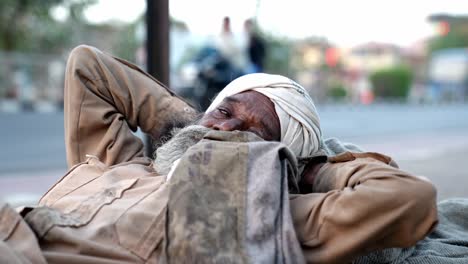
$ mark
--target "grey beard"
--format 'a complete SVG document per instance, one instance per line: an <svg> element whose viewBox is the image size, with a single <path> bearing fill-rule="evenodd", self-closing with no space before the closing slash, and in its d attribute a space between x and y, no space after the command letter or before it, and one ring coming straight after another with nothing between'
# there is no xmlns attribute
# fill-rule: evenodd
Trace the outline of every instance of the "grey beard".
<svg viewBox="0 0 468 264"><path fill-rule="evenodd" d="M210 129L203 126L197 125L193 125L182 128L176 128L171 131L172 138L155 150L154 157L155 158L153 166L157 173L161 175L167 175L171 168L173 163L183 155L187 150L189 148L199 142Z"/></svg>

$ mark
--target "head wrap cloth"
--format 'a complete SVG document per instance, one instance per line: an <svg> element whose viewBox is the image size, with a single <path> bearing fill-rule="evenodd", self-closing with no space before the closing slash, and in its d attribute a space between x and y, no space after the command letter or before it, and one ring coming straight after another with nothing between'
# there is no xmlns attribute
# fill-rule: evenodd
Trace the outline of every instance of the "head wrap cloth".
<svg viewBox="0 0 468 264"><path fill-rule="evenodd" d="M226 86L217 96L207 110L207 112L211 112L227 97L247 91L253 90L267 96L274 104L281 128L281 142L288 146L297 157L307 157L319 150L322 146L322 135L320 127L319 117L312 99L308 93L304 88L287 77L262 73L255 73L242 76L236 79Z"/></svg>

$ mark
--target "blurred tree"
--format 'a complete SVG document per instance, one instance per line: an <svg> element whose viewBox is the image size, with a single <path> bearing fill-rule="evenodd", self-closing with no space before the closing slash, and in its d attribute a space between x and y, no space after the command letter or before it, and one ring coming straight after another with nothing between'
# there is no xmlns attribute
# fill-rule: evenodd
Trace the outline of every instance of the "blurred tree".
<svg viewBox="0 0 468 264"><path fill-rule="evenodd" d="M54 88L50 88L51 72L54 67L51 63L50 57L44 56L44 54L60 54L69 49L72 44L84 34L76 34L86 23L83 14L85 8L97 0L1 0L0 5L0 47L2 64L0 66L0 97L17 98L27 105L28 110L30 106L31 100L50 96L54 101L61 92L52 91ZM54 17L53 10L60 7L63 15L61 19ZM59 86L54 89L60 90Z"/></svg>
<svg viewBox="0 0 468 264"><path fill-rule="evenodd" d="M329 88L328 86L327 95L330 97L335 100L343 100L347 95L347 91L343 84L338 82L334 82Z"/></svg>
<svg viewBox="0 0 468 264"><path fill-rule="evenodd" d="M2 0L0 3L0 50L9 51L15 51L32 52L30 51L52 52L57 51L67 46L72 39L72 29L80 24L86 24L83 16L83 12L86 7L97 0L43 0L39 1L33 0ZM51 16L51 9L58 6L62 6L68 10L69 18L62 22L57 21Z"/></svg>
<svg viewBox="0 0 468 264"><path fill-rule="evenodd" d="M144 18L142 17L136 21L127 25L122 26L122 28L118 31L120 32L113 46L115 56L122 58L135 63L136 61L136 54L139 47L143 45L142 41L137 39L136 35L137 33L137 29L140 24L144 22Z"/></svg>
<svg viewBox="0 0 468 264"><path fill-rule="evenodd" d="M370 80L372 84L373 90L376 97L385 98L406 98L409 92L411 86L412 80L412 72L410 68L406 66L402 65L398 65L376 71L370 75Z"/></svg>

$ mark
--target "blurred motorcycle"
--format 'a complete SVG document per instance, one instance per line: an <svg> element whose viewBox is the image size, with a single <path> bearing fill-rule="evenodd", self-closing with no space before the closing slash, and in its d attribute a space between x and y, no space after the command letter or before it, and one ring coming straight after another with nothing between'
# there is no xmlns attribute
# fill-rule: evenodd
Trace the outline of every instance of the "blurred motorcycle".
<svg viewBox="0 0 468 264"><path fill-rule="evenodd" d="M197 104L202 111L206 110L215 96L228 84L233 80L243 74L242 70L237 68L225 58L221 54L215 47L206 46L199 50L192 60L181 68L182 77L184 78L188 86L181 90L181 95L191 100Z"/></svg>

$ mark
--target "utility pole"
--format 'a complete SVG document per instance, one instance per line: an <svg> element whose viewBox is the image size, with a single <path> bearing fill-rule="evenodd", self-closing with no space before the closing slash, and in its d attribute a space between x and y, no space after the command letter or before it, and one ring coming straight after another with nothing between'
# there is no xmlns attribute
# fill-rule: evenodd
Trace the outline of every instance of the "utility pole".
<svg viewBox="0 0 468 264"><path fill-rule="evenodd" d="M169 65L169 28L170 24L169 15L169 5L168 0L147 0L146 19L147 39L146 37L147 60L147 72L150 74L169 88L169 78L170 74ZM151 157L153 153L153 143L151 137L145 134L145 152L147 156Z"/></svg>

